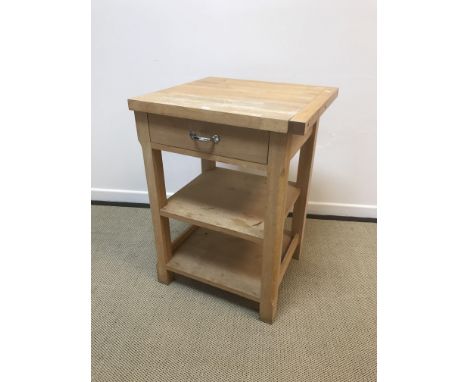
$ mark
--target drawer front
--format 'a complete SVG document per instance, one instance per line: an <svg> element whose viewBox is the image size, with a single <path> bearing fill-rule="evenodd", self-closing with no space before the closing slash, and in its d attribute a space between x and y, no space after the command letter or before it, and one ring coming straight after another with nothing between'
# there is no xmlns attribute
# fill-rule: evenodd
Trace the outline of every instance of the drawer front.
<svg viewBox="0 0 468 382"><path fill-rule="evenodd" d="M190 120L163 116L160 115L148 114L151 142L215 155L263 164L267 163L269 137L270 132L217 124ZM211 137L216 134L220 139L218 143L197 141L190 138L190 131L198 135L204 137Z"/></svg>

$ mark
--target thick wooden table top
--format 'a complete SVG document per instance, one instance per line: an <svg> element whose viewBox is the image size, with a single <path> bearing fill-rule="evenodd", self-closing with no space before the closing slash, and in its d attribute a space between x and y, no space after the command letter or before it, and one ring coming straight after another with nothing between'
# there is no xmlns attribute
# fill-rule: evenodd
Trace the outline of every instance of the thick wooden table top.
<svg viewBox="0 0 468 382"><path fill-rule="evenodd" d="M137 111L222 124L283 133L304 134L307 128L314 123L337 96L339 89L329 87L255 81L210 77L167 89L128 99L129 109Z"/></svg>

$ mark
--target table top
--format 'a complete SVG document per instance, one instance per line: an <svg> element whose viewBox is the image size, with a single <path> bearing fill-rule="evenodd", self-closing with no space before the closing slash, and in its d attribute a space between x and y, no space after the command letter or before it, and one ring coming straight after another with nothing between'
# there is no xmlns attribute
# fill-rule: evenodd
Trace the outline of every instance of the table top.
<svg viewBox="0 0 468 382"><path fill-rule="evenodd" d="M203 79L129 99L128 104L130 110L235 126L284 133L304 134L307 128L314 123L337 96L339 89L331 87L244 80L214 77L208 77Z"/></svg>

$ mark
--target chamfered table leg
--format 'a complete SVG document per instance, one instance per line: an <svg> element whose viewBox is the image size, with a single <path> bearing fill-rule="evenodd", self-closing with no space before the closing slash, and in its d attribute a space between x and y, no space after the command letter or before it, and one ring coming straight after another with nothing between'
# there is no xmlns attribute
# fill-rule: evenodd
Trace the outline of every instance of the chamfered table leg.
<svg viewBox="0 0 468 382"><path fill-rule="evenodd" d="M170 259L172 254L170 232L169 219L160 215L160 208L167 203L166 194L163 165L161 151L152 149L149 134L148 118L146 113L135 112L136 124L137 128L138 138L142 147L151 211L157 254L157 269L158 281L165 284L169 284L173 279L173 273L167 270L166 265Z"/></svg>
<svg viewBox="0 0 468 382"><path fill-rule="evenodd" d="M300 154L298 166L297 179L296 185L300 190L300 194L296 202L293 210L292 227L292 231L293 237L296 232L299 236L299 243L292 258L299 259L300 253L301 253L304 229L306 218L306 213L308 190L309 190L310 176L312 170L316 139L319 124L318 120L313 127L313 130L310 136L300 149Z"/></svg>
<svg viewBox="0 0 468 382"><path fill-rule="evenodd" d="M285 134L271 133L268 159L267 174L267 198L264 222L264 235L262 259L261 289L260 310L260 319L265 322L272 323L275 317L277 309L278 291L280 282L279 275L281 260L284 225L286 195L289 169L288 148L289 136Z"/></svg>

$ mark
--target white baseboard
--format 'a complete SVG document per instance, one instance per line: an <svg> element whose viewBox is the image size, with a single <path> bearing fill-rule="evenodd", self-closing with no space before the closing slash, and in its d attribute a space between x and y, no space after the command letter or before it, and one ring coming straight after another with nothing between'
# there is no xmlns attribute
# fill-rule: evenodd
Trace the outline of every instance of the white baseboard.
<svg viewBox="0 0 468 382"><path fill-rule="evenodd" d="M91 200L102 201L116 202L137 203L149 203L148 195L147 191L124 190L118 189L111 189L91 188Z"/></svg>
<svg viewBox="0 0 468 382"><path fill-rule="evenodd" d="M307 206L307 213L312 214L323 215L346 216L354 217L371 218L377 218L377 205L352 204L342 203L322 202L308 201Z"/></svg>
<svg viewBox="0 0 468 382"><path fill-rule="evenodd" d="M350 216L354 217L377 218L377 205L352 204L344 203L322 202L309 201L307 205L307 213L323 215ZM147 191L122 190L116 189L111 189L91 188L91 199L98 201L120 202L133 203L149 203L148 195ZM172 195L172 193L168 193L168 197Z"/></svg>

